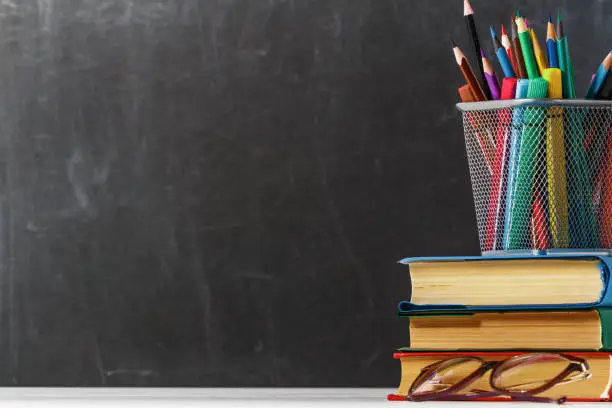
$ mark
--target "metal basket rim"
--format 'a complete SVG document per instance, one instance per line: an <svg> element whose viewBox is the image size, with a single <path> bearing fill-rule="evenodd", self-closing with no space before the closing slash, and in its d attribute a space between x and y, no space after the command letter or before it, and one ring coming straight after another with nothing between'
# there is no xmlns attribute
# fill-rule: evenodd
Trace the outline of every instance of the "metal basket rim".
<svg viewBox="0 0 612 408"><path fill-rule="evenodd" d="M558 106L581 107L612 107L612 101L604 100L567 99L514 99L510 100L500 100L477 102L461 103L457 103L456 107L459 111L464 112L481 111L504 108L510 108L520 106L542 106L549 107Z"/></svg>

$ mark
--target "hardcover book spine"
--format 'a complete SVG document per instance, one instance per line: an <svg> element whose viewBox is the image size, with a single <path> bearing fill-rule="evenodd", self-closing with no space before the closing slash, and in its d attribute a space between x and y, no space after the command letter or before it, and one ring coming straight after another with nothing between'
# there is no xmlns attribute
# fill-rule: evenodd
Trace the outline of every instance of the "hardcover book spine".
<svg viewBox="0 0 612 408"><path fill-rule="evenodd" d="M599 308L598 311L600 318L601 329L602 335L602 350L612 351L612 308Z"/></svg>
<svg viewBox="0 0 612 408"><path fill-rule="evenodd" d="M612 308L612 257L601 257L602 280L604 281L604 288L598 307L608 307Z"/></svg>

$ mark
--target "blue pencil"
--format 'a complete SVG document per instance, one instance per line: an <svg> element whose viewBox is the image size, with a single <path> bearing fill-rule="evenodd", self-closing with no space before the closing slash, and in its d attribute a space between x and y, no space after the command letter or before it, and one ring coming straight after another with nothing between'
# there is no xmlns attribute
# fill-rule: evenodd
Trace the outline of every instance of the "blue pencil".
<svg viewBox="0 0 612 408"><path fill-rule="evenodd" d="M554 25L550 16L549 17L547 29L547 35L546 44L548 60L548 68L559 68L559 63L557 51L557 39L555 30Z"/></svg>
<svg viewBox="0 0 612 408"><path fill-rule="evenodd" d="M612 50L599 66L589 87L586 94L586 99L594 99L596 96L608 73L608 71L612 66Z"/></svg>
<svg viewBox="0 0 612 408"><path fill-rule="evenodd" d="M493 42L494 48L499 62L504 73L504 77L511 78L517 77L515 73L508 55L507 52L496 35L494 29L490 26L490 31Z"/></svg>

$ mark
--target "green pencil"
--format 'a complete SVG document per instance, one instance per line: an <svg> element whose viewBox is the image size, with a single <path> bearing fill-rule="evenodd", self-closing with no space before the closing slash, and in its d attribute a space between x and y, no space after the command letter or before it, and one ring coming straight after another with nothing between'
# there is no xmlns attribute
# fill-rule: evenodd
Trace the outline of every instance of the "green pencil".
<svg viewBox="0 0 612 408"><path fill-rule="evenodd" d="M521 17L516 17L516 22L518 33L518 37L520 42L524 60L528 76L530 80L541 76L538 68L529 31L523 18Z"/></svg>
<svg viewBox="0 0 612 408"><path fill-rule="evenodd" d="M558 12L557 21L558 25L557 30L557 37L558 35L557 43L559 66L562 72L563 98L576 98L576 94L573 71L573 66L569 52L568 41L564 33L560 12Z"/></svg>

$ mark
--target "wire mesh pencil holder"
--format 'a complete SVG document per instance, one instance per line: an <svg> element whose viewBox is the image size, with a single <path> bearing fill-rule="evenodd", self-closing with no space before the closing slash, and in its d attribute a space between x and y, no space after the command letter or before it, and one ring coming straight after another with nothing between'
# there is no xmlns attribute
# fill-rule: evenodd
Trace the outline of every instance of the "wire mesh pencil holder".
<svg viewBox="0 0 612 408"><path fill-rule="evenodd" d="M612 102L579 100L525 100L458 103L457 108L461 112L480 242L481 252L488 255L514 253L556 253L571 252L612 254Z"/></svg>

